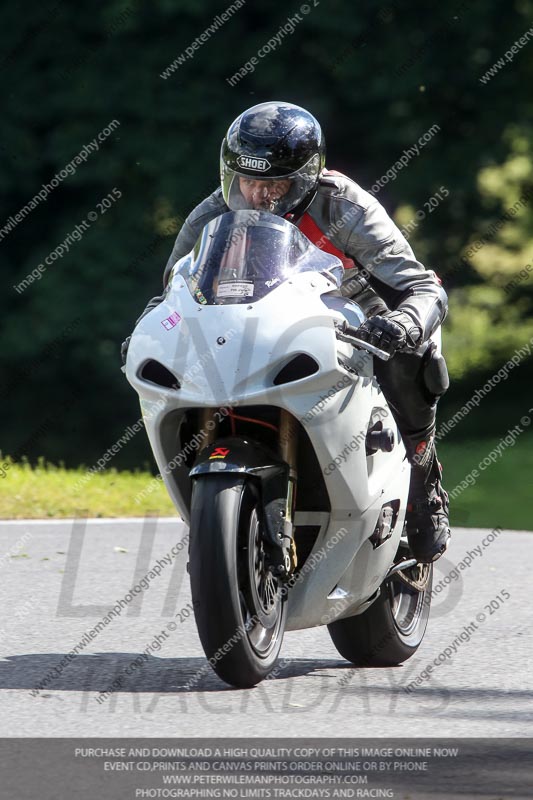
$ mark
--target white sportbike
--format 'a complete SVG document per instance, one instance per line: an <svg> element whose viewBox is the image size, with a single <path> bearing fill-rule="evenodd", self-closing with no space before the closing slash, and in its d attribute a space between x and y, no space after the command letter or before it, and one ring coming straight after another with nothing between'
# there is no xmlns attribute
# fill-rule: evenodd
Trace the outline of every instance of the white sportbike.
<svg viewBox="0 0 533 800"><path fill-rule="evenodd" d="M353 332L365 320L361 308L338 292L343 272L341 261L317 248L289 221L262 211L227 212L205 226L192 252L174 265L164 301L141 319L133 334L126 363L126 376L139 395L146 429L157 465L177 510L190 527L189 564L193 606L200 639L209 662L224 681L238 687L251 687L270 674L281 647L284 632L326 624L338 653L358 666L396 665L415 653L424 635L430 608L432 565L418 565L410 553L403 531L410 469L396 423L373 373L373 357L388 358L387 354L356 339Z"/></svg>

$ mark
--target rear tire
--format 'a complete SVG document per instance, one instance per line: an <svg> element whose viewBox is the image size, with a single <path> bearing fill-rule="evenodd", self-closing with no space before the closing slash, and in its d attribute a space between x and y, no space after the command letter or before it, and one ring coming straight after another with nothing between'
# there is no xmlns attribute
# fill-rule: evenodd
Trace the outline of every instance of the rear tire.
<svg viewBox="0 0 533 800"><path fill-rule="evenodd" d="M427 582L422 592L409 586L399 578L395 576L382 584L380 596L364 613L328 624L328 629L332 640L339 653L347 660L358 666L380 667L397 665L409 659L418 649L424 636L430 612L433 564L422 566L427 572ZM408 570L405 575L412 578L412 570Z"/></svg>
<svg viewBox="0 0 533 800"><path fill-rule="evenodd" d="M218 676L228 684L241 688L252 687L266 677L276 662L282 642L286 616L285 593L280 593L281 585L264 567L264 550L261 532L261 510L258 490L252 480L233 474L213 474L195 478L191 506L189 569L194 612L199 635L205 654Z"/></svg>

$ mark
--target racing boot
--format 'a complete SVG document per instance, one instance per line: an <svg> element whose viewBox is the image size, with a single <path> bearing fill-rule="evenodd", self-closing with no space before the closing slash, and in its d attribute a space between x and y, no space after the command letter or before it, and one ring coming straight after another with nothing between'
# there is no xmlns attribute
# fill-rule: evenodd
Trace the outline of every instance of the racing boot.
<svg viewBox="0 0 533 800"><path fill-rule="evenodd" d="M451 535L449 525L449 501L447 492L442 488L442 467L438 461L433 436L427 441L419 442L410 460L412 466L406 518L406 526L408 542L414 558L421 563L430 563L436 561L447 549Z"/></svg>

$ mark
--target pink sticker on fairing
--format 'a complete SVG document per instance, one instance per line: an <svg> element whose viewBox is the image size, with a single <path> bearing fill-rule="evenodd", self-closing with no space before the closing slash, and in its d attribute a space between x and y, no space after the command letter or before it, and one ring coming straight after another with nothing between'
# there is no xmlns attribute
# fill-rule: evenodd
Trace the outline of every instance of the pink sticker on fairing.
<svg viewBox="0 0 533 800"><path fill-rule="evenodd" d="M173 312L168 318L163 319L161 323L166 330L170 330L176 326L181 320L181 316L177 312Z"/></svg>

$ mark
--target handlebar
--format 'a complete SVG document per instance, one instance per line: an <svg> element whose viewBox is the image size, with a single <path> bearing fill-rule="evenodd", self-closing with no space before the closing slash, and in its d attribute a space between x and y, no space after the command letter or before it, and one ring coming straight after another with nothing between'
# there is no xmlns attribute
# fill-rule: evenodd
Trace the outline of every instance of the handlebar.
<svg viewBox="0 0 533 800"><path fill-rule="evenodd" d="M347 342L358 349L362 349L376 356L382 360L387 361L391 358L391 354L376 347L361 339L357 335L358 329L351 326L344 320L341 324L335 323L336 331L336 336L339 340Z"/></svg>

